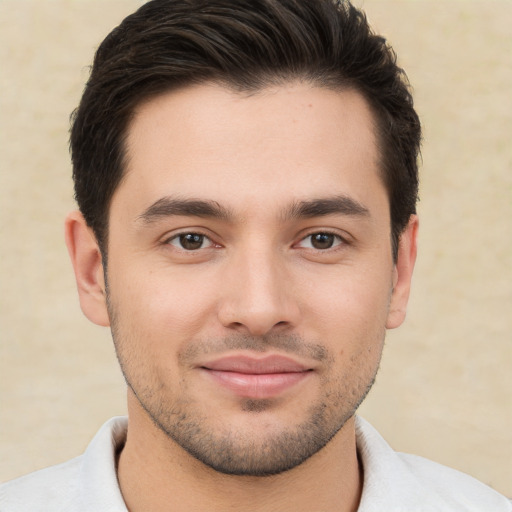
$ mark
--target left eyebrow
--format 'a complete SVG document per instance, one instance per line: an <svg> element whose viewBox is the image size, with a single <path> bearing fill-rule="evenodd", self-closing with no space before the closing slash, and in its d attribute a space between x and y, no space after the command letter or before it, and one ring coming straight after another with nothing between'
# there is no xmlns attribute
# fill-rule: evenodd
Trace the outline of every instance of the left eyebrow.
<svg viewBox="0 0 512 512"><path fill-rule="evenodd" d="M361 203L347 196L342 195L332 197L315 199L311 200L294 202L284 213L284 219L308 218L325 216L330 215L342 215L358 217L370 217L370 211Z"/></svg>
<svg viewBox="0 0 512 512"><path fill-rule="evenodd" d="M169 197L163 197L151 205L141 214L136 218L146 224L150 224L163 218L175 216L189 216L205 218L214 218L224 220L232 219L233 216L231 212L214 201L177 198Z"/></svg>

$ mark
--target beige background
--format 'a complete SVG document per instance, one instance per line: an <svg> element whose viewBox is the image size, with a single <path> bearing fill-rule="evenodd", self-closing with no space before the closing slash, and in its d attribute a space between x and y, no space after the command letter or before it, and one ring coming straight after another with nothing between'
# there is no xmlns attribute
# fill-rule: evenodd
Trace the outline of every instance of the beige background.
<svg viewBox="0 0 512 512"><path fill-rule="evenodd" d="M470 473L512 497L512 74L512 3L496 1L409 1L365 0L370 22L390 39L415 88L416 104L425 125L420 213L421 217L420 253L408 319L401 329L389 334L381 372L362 412L396 449L420 454ZM68 116L78 101L94 49L111 28L141 2L104 0L0 0L0 316L1 325L0 394L0 481L66 459L80 453L103 421L113 415L124 413L124 384L117 367L108 331L92 326L80 313L62 234L63 217L73 205L67 142Z"/></svg>

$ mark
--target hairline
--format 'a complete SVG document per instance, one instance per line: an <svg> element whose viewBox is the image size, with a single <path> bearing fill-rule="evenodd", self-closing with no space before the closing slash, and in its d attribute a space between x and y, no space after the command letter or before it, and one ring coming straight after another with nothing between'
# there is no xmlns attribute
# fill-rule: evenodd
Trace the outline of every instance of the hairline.
<svg viewBox="0 0 512 512"><path fill-rule="evenodd" d="M378 108L367 94L352 80L328 80L300 75L295 76L275 73L270 73L266 76L262 73L260 82L251 86L244 85L223 77L213 77L200 79L190 78L187 83L171 84L159 91L144 93L135 99L129 107L120 136L121 145L120 154L120 176L111 193L104 211L104 217L101 229L101 241L96 232L95 234L106 271L108 256L109 230L110 211L113 197L127 176L129 163L129 151L128 140L131 128L139 110L145 105L159 98L171 93L202 86L219 86L244 98L249 98L270 90L276 89L295 84L308 84L313 88L319 88L339 93L351 91L357 94L364 100L371 114L372 126L378 159L376 163L379 177L386 191L390 216L390 230L392 255L395 262L398 249L395 245L392 214L391 209L391 193L386 178L386 157L384 149L385 143L383 120ZM398 236L405 230L404 226Z"/></svg>

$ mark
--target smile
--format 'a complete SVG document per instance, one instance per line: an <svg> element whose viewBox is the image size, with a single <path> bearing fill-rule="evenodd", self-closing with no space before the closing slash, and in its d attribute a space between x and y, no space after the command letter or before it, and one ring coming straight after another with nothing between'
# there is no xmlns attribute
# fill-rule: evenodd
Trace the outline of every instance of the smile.
<svg viewBox="0 0 512 512"><path fill-rule="evenodd" d="M245 356L234 356L222 358L202 365L200 369L205 373L216 383L241 397L255 399L266 399L274 397L293 387L307 378L313 373L311 369L289 358L275 355L262 358L253 358Z"/></svg>

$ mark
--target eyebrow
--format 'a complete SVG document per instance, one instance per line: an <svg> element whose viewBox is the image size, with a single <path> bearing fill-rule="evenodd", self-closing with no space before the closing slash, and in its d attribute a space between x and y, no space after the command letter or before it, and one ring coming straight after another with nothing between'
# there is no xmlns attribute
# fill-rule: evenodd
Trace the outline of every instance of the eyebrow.
<svg viewBox="0 0 512 512"><path fill-rule="evenodd" d="M174 216L192 216L204 218L213 218L223 220L231 220L236 216L228 209L222 206L217 201L177 198L167 196L158 200L146 209L137 219L146 224L150 224L167 217ZM297 201L284 211L283 219L288 220L304 218L309 218L340 214L350 216L367 217L371 214L365 206L350 197L341 195L327 198Z"/></svg>
<svg viewBox="0 0 512 512"><path fill-rule="evenodd" d="M172 216L192 216L206 218L215 218L223 220L227 220L233 217L232 213L215 201L207 200L186 199L169 197L163 197L147 208L142 214L137 218L146 224L154 223L160 219Z"/></svg>
<svg viewBox="0 0 512 512"><path fill-rule="evenodd" d="M358 217L370 217L370 211L361 203L347 196L341 195L338 196L295 202L290 208L285 211L284 219L308 218L339 214Z"/></svg>

